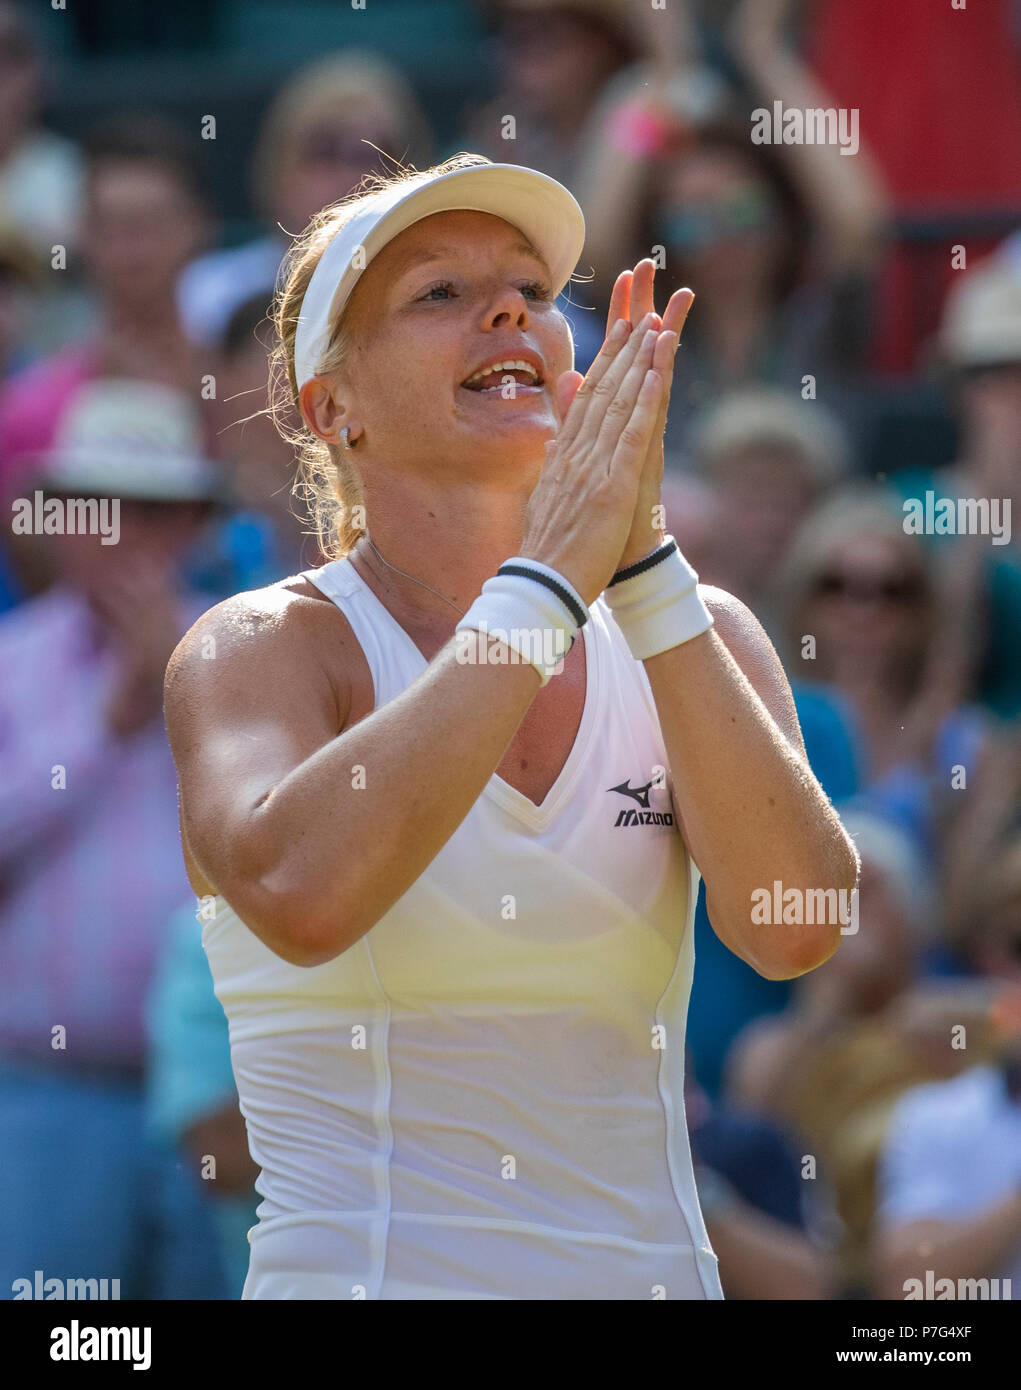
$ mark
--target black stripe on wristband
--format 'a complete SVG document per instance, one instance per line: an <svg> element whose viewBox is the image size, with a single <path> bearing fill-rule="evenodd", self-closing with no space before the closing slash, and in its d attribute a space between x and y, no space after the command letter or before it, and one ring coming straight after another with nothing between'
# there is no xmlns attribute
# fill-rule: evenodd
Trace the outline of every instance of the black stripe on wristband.
<svg viewBox="0 0 1021 1390"><path fill-rule="evenodd" d="M588 612L578 604L573 595L567 588L546 574L523 565L505 563L499 567L497 573L527 577L547 587L562 601L579 628L588 621Z"/></svg>
<svg viewBox="0 0 1021 1390"><path fill-rule="evenodd" d="M609 582L608 588L625 581L647 571L664 560L677 549L676 541L671 539L648 556L618 571Z"/></svg>

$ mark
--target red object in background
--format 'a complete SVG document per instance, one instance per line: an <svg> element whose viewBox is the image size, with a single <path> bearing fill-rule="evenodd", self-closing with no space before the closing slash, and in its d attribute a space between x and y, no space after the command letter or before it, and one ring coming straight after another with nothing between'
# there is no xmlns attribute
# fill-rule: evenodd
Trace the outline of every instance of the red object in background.
<svg viewBox="0 0 1021 1390"><path fill-rule="evenodd" d="M882 169L898 219L942 227L942 234L901 237L888 260L881 289L881 317L875 367L901 373L914 365L920 345L935 331L952 274L951 247L963 243L971 267L1006 233L1009 214L1021 223L1021 39L1014 0L965 0L966 9L954 9L950 0L819 0L812 12L808 46L812 64L836 106L860 109L860 134ZM982 216L1003 214L1002 231L980 231Z"/></svg>

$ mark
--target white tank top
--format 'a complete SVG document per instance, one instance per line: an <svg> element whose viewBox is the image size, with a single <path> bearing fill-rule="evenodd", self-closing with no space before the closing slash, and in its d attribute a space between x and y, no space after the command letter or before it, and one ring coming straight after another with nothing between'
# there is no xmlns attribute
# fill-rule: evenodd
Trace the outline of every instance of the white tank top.
<svg viewBox="0 0 1021 1390"><path fill-rule="evenodd" d="M587 689L581 726L563 771L540 807L496 775L425 871L363 938L335 959L314 969L291 966L262 943L219 896L202 933L218 996L229 1019L232 1060L261 1195L243 1298L349 1299L702 1299L723 1297L695 1188L683 1099L685 1022L694 961L692 920L699 876L674 823L666 753L647 677L600 598L585 626ZM367 658L379 709L426 670L426 659L346 558L303 575L342 609Z"/></svg>

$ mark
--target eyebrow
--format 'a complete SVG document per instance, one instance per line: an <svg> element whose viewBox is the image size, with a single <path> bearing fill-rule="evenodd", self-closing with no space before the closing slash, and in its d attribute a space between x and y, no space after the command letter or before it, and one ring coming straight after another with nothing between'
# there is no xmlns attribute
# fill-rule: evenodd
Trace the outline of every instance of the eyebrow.
<svg viewBox="0 0 1021 1390"><path fill-rule="evenodd" d="M450 247L443 247L409 252L399 258L392 272L394 281L420 265L445 259L455 259L463 253ZM520 241L511 248L512 252L526 256L538 264L546 275L550 273L544 260L528 242Z"/></svg>

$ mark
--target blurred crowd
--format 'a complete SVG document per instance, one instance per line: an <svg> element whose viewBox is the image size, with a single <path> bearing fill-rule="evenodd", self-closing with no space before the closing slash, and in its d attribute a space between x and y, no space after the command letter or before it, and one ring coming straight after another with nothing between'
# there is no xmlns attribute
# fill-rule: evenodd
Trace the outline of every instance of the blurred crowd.
<svg viewBox="0 0 1021 1390"><path fill-rule="evenodd" d="M612 278L646 254L657 260L660 303L683 284L697 293L678 358L666 447L666 524L703 578L743 598L770 634L792 683L810 762L858 843L863 863L857 926L827 965L794 982L765 981L716 941L700 902L688 1037L688 1122L705 1216L728 1298L905 1298L911 1279L1021 1279L1021 555L1010 521L1021 497L1021 26L1013 0L954 9L917 0L749 0L659 8L626 0L496 0L463 7L487 81L465 85L454 124L434 119L415 68L361 42L354 10L347 44L311 54L268 93L248 150L249 195L226 236L196 130L118 98L73 138L46 120L53 71L40 7L0 0L0 489L5 517L0 554L0 1297L21 1277L120 1277L122 1298L238 1298L258 1196L231 1072L227 1028L201 947L203 912L183 875L173 768L160 713L163 667L182 632L213 602L322 562L293 485L293 455L266 417L267 308L288 237L392 158L423 167L462 148L544 170L565 182L584 205L589 235L578 277L562 298L583 371L600 347ZM751 112L772 107L859 110L859 145L753 143ZM56 501L119 498L118 535L64 534ZM990 524L939 526L936 513Z"/></svg>

